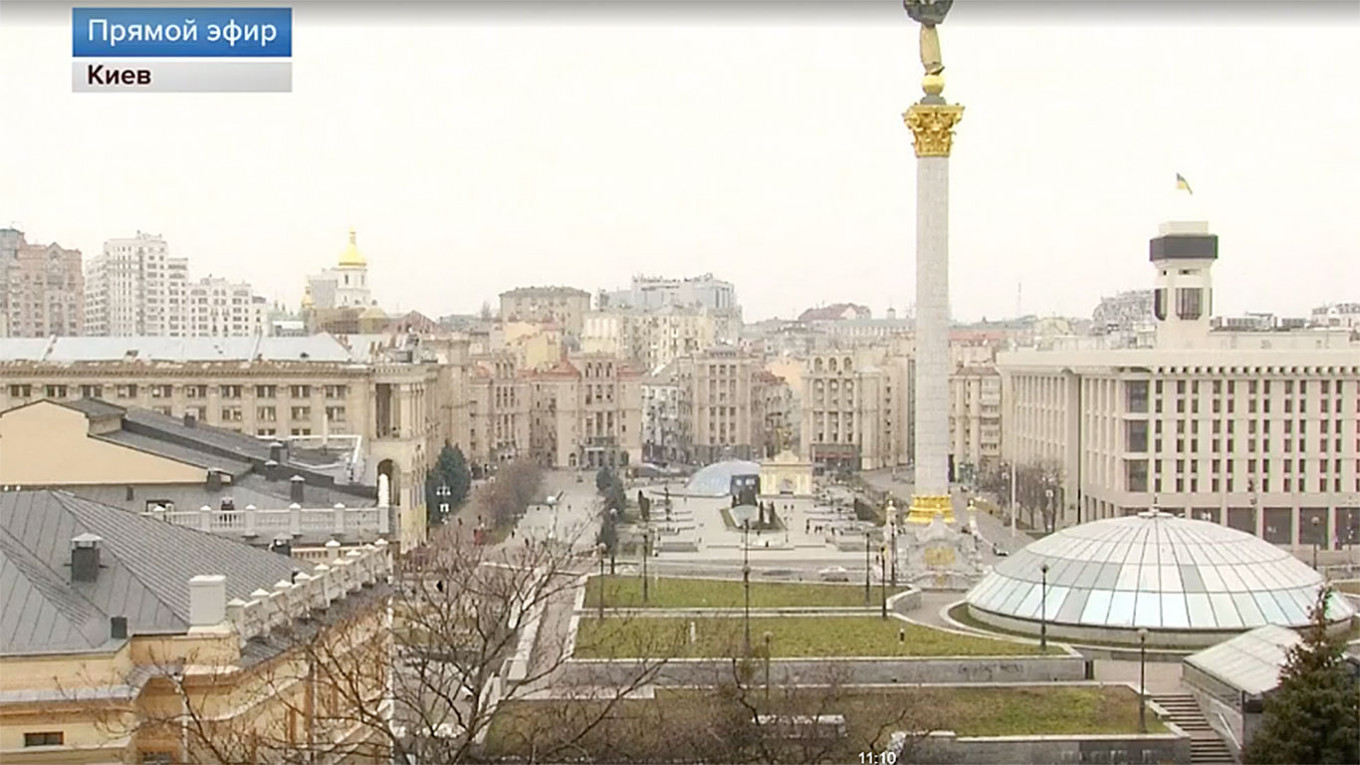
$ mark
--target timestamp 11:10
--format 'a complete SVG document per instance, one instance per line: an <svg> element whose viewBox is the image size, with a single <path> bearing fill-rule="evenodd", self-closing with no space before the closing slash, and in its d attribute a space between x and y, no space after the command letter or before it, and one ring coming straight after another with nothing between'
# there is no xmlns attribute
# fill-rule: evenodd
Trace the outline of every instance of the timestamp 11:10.
<svg viewBox="0 0 1360 765"><path fill-rule="evenodd" d="M861 752L859 755L859 761L860 765L896 765L899 756L896 751L886 750L880 753L870 752Z"/></svg>

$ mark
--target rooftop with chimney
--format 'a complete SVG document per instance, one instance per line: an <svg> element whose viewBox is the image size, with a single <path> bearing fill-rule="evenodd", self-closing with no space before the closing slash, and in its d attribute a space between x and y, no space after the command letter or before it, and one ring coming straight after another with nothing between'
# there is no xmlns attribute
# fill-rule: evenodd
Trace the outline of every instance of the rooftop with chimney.
<svg viewBox="0 0 1360 765"><path fill-rule="evenodd" d="M248 598L253 591L292 579L294 572L312 568L308 563L248 546L235 541L143 517L59 491L0 492L0 655L63 652L100 649L131 634L182 634L194 625L190 580L199 573L224 576L226 598Z"/></svg>

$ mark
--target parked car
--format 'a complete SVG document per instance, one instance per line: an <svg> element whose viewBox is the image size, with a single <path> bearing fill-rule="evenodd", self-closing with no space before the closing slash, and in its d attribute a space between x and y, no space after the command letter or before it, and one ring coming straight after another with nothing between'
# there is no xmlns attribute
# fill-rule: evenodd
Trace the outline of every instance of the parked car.
<svg viewBox="0 0 1360 765"><path fill-rule="evenodd" d="M818 573L820 579L824 581L833 582L846 582L850 581L849 571L845 567L837 566L830 567L821 569Z"/></svg>

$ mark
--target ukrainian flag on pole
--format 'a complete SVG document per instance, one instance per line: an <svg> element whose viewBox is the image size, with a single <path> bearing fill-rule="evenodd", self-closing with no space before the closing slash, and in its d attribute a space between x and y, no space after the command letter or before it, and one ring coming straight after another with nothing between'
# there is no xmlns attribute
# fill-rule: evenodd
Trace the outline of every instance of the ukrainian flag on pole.
<svg viewBox="0 0 1360 765"><path fill-rule="evenodd" d="M1193 196L1193 192L1188 182L1183 175L1177 173L1175 177L1176 181L1176 188L1179 190L1183 190Z"/></svg>

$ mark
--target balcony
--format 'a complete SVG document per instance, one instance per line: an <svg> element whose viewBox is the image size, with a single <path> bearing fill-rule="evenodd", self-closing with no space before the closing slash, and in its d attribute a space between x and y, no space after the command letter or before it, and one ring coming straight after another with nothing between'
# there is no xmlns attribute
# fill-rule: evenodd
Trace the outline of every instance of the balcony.
<svg viewBox="0 0 1360 765"><path fill-rule="evenodd" d="M390 508L379 507L349 508L339 504L331 508L304 508L294 504L284 509L260 510L251 505L239 510L221 510L206 506L198 510L145 511L142 515L209 533L249 538L258 537L269 539L282 535L297 537L306 535L315 536L345 535L362 540L376 539L391 533Z"/></svg>

